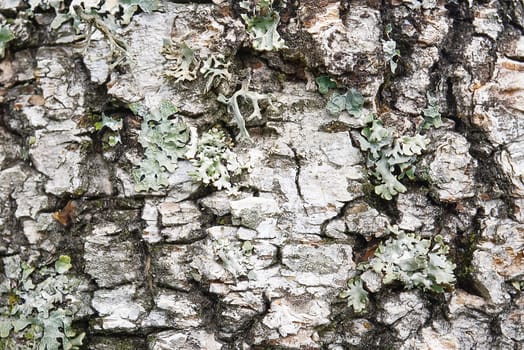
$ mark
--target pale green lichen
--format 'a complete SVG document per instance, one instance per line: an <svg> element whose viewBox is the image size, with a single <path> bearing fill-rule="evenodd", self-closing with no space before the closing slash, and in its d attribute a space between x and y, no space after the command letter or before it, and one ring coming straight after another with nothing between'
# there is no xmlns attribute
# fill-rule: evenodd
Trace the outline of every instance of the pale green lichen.
<svg viewBox="0 0 524 350"><path fill-rule="evenodd" d="M247 14L240 15L246 24L248 33L252 40L252 45L255 50L260 51L275 51L286 47L284 40L282 40L277 30L280 20L280 16L273 8L273 0L263 0L259 1L241 1L240 6L251 11L251 16Z"/></svg>
<svg viewBox="0 0 524 350"><path fill-rule="evenodd" d="M389 37L392 31L392 27L389 23L385 29L386 37L387 35L388 40L384 40L382 43L384 56L387 64L389 64L390 69L393 74L395 73L398 65L397 62L400 57L400 50L397 49L397 42L393 40Z"/></svg>
<svg viewBox="0 0 524 350"><path fill-rule="evenodd" d="M101 120L95 123L94 126L96 131L101 131L105 128L109 131L103 136L107 138L107 144L112 147L121 142L120 131L123 126L123 120L116 120L103 114L102 113Z"/></svg>
<svg viewBox="0 0 524 350"><path fill-rule="evenodd" d="M167 61L164 74L168 79L172 79L175 83L187 81L192 81L196 79L200 64L200 62L193 49L188 46L186 42L183 41L179 43L171 41L165 41L162 52Z"/></svg>
<svg viewBox="0 0 524 350"><path fill-rule="evenodd" d="M334 93L327 103L326 108L330 114L338 115L345 111L366 125L360 134L352 133L358 141L361 150L367 152L366 165L375 182L375 193L385 199L390 200L399 193L404 193L408 189L399 181L406 177L413 180L415 175L415 163L418 157L426 147L429 141L425 136L418 134L411 136L394 137L392 130L384 127L381 121L372 114L364 114L364 97L356 90L351 88L344 94Z"/></svg>
<svg viewBox="0 0 524 350"><path fill-rule="evenodd" d="M380 275L384 284L389 284L395 281L399 281L408 289L417 288L438 292L442 292L448 287L455 283L455 279L454 270L456 265L447 259L447 255L449 252L449 248L443 241L442 237L438 235L431 239L424 239L413 233L407 233L393 226L391 230L394 236L389 238L386 242L380 244L373 256L365 265Z"/></svg>
<svg viewBox="0 0 524 350"><path fill-rule="evenodd" d="M204 133L198 138L196 128L188 126L181 117L176 115L177 108L168 102L164 102L157 110L149 111L140 105L131 105L133 111L144 119L139 134L138 140L144 148L144 156L137 168L133 169L133 175L136 191L156 191L169 186L168 176L175 171L179 159L188 159L195 169L188 174L196 181L206 185L211 185L220 190L223 189L232 190L231 178L239 174L245 169L249 170L249 166L242 163L232 149L233 145L223 131L214 128Z"/></svg>
<svg viewBox="0 0 524 350"><path fill-rule="evenodd" d="M250 121L256 119L261 119L262 115L260 110L259 101L267 100L271 107L273 107L270 97L267 95L258 93L253 91L249 91L249 79L242 83L241 89L235 92L230 98L226 98L224 95L220 94L217 100L222 103L228 105L228 110L233 116L233 120L239 129L240 132L237 139L242 140L246 139L249 140L251 139L246 128L246 121ZM239 100L240 98L251 101L253 111L247 118L243 117L240 109Z"/></svg>
<svg viewBox="0 0 524 350"><path fill-rule="evenodd" d="M359 277L350 279L347 283L348 289L347 289L340 293L339 297L346 298L349 306L353 307L353 309L356 313L360 313L365 310L369 302L369 294L364 288L362 281Z"/></svg>
<svg viewBox="0 0 524 350"><path fill-rule="evenodd" d="M381 121L370 115L367 119L367 127L363 129L360 135L356 134L360 144L360 149L368 153L366 164L372 176L380 183L375 186L375 193L385 199L390 200L399 193L404 193L408 189L399 181L406 177L410 179L414 179L415 165L417 158L426 147L429 141L423 135L407 136L395 138L391 130L384 127Z"/></svg>
<svg viewBox="0 0 524 350"><path fill-rule="evenodd" d="M225 269L229 272L236 278L243 276L245 276L251 279L255 279L256 275L254 271L254 261L255 257L253 254L253 246L250 241L246 241L242 242L238 241L233 241L227 238L220 238L213 241L213 247L215 255L219 257Z"/></svg>
<svg viewBox="0 0 524 350"><path fill-rule="evenodd" d="M168 178L168 174L175 171L179 158L185 158L187 152L191 150L190 145L196 135L196 130L189 127L180 116L176 116L177 108L169 102L163 102L159 108L155 110L149 111L140 105L134 105L130 106L135 113L143 118L141 129L138 140L144 149L144 157L137 168L133 171L133 175L136 191L157 191L169 185ZM171 120L170 117L176 117Z"/></svg>
<svg viewBox="0 0 524 350"><path fill-rule="evenodd" d="M364 99L362 95L355 88L351 88L344 94L334 93L329 100L326 106L326 108L330 114L337 115L344 111L346 111L351 115L355 117L359 117L362 112L364 103Z"/></svg>
<svg viewBox="0 0 524 350"><path fill-rule="evenodd" d="M231 63L225 59L224 55L220 54L211 54L204 63L200 71L207 80L206 85L204 91L205 93L209 92L211 88L216 87L220 84L221 80L231 80L232 76L228 69Z"/></svg>
<svg viewBox="0 0 524 350"><path fill-rule="evenodd" d="M439 128L442 124L440 109L438 105L438 99L434 96L428 92L426 95L427 96L428 106L423 110L424 122L422 126L424 129L428 129L432 127Z"/></svg>
<svg viewBox="0 0 524 350"><path fill-rule="evenodd" d="M398 280L406 289L418 288L424 290L440 293L453 286L456 280L454 272L456 265L447 258L450 249L443 241L442 237L437 235L432 239L425 239L413 233L407 233L395 227L388 227L392 237L385 241L380 243L373 256L366 262L362 263L357 267L362 271L373 270L379 277L383 285L388 285ZM340 294L340 298L347 298L348 306L352 307L357 314L365 310L369 302L369 293L359 275L348 281L348 288Z"/></svg>
<svg viewBox="0 0 524 350"><path fill-rule="evenodd" d="M212 185L218 189L231 189L231 176L238 175L247 167L240 162L236 154L231 150L232 144L227 139L223 131L213 128L202 135L199 139L196 153L191 162L196 169L189 174L196 180L206 185Z"/></svg>
<svg viewBox="0 0 524 350"><path fill-rule="evenodd" d="M3 259L4 264L5 278L0 284L0 298L2 302L0 308L0 349L18 349L23 350L36 349L40 350L77 349L81 346L85 333L77 334L72 328L72 323L82 306L80 300L74 295L81 281L67 273L72 268L71 259L67 256L61 256L52 266L36 269L21 261L20 256L10 256Z"/></svg>
<svg viewBox="0 0 524 350"><path fill-rule="evenodd" d="M316 78L315 81L317 85L319 93L320 93L324 95L328 94L329 90L329 89L336 88L337 86L336 82L332 80L329 76L325 75L323 75Z"/></svg>

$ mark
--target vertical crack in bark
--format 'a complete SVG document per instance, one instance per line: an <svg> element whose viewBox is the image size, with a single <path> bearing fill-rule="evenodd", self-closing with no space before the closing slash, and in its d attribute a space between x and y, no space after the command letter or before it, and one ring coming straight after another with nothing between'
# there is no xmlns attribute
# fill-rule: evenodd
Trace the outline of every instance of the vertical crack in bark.
<svg viewBox="0 0 524 350"><path fill-rule="evenodd" d="M141 243L142 249L144 256L144 272L147 289L148 289L151 295L153 295L154 291L154 283L152 274L151 269L151 257L147 243L142 241Z"/></svg>
<svg viewBox="0 0 524 350"><path fill-rule="evenodd" d="M456 131L463 135L471 146L469 153L478 163L477 172L475 179L477 183L477 191L483 187L488 188L499 187L502 199L507 206L512 201L509 197L511 184L502 171L499 164L494 159L497 149L492 146L485 131L472 124L471 119L475 111L475 91L471 91L470 97L470 104L461 108L457 101L452 72L456 66L461 66L467 71L473 82L480 73L470 65L464 54L467 50L465 46L470 40L464 40L464 36L487 38L490 46L488 51L493 63L489 65L489 71L488 76L493 79L497 57L497 48L501 39L496 41L484 34L472 32L471 23L461 18L454 18L452 27L448 35L447 41L452 49L448 52L449 56L444 61L439 62L439 74L446 77L446 98L448 113L447 117L455 121L456 125ZM505 12L503 6L499 4L499 11ZM456 118L458 114L466 118ZM449 70L446 73L446 66Z"/></svg>
<svg viewBox="0 0 524 350"><path fill-rule="evenodd" d="M309 216L309 214L305 204L306 202L304 198L302 190L300 184L301 162L301 157L298 153L297 149L290 144L288 144L288 147L292 150L293 154L293 158L296 165L295 182L297 192L302 202L302 206L307 216Z"/></svg>
<svg viewBox="0 0 524 350"><path fill-rule="evenodd" d="M326 232L327 226L332 222L338 219L342 219L343 218L347 208L350 206L353 201L348 201L350 202L345 202L336 215L323 221L320 227L320 233L322 237L327 237Z"/></svg>

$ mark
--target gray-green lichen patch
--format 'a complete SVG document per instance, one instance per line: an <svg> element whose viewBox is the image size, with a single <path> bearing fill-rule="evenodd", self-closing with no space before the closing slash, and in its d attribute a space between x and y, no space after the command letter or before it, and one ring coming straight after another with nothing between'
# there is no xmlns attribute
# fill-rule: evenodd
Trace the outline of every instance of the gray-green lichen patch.
<svg viewBox="0 0 524 350"><path fill-rule="evenodd" d="M18 254L3 258L3 268L5 275L0 286L0 298L4 300L0 313L0 347L8 349L14 348L27 349L37 348L45 350L57 349L61 346L65 349L79 349L83 342L86 333L78 333L73 328L72 322L92 313L87 302L86 282L67 272L71 269L71 258L63 254L55 261L53 266L44 266L37 269L22 260Z"/></svg>
<svg viewBox="0 0 524 350"><path fill-rule="evenodd" d="M404 193L408 189L399 181L406 177L412 180L415 178L415 163L418 157L427 146L428 141L425 136L418 134L412 136L394 137L394 130L383 126L382 121L370 114L366 119L366 127L358 134L354 131L354 137L358 140L361 150L366 152L367 156L366 166L367 166L373 179L377 184L374 185L375 193L384 199L390 200L399 193Z"/></svg>
<svg viewBox="0 0 524 350"><path fill-rule="evenodd" d="M232 151L233 146L231 141L226 138L226 134L221 130L214 128L200 135L196 146L196 153L190 157L195 170L189 173L196 182L200 182L206 186L211 185L219 190L225 189L233 191L232 177L237 177L245 170L249 170L249 165L240 161L236 153Z"/></svg>
<svg viewBox="0 0 524 350"><path fill-rule="evenodd" d="M177 167L178 159L187 157L191 150L191 143L195 143L196 130L191 128L180 116L176 116L177 108L171 102L165 101L156 108L152 110L147 110L143 105L137 104L130 105L136 114L143 118L138 140L144 149L144 156L137 168L133 170L133 178L135 182L135 190L138 192L151 190L156 191L169 186L168 173L173 173ZM178 117L175 119L169 119L174 116Z"/></svg>
<svg viewBox="0 0 524 350"><path fill-rule="evenodd" d="M252 41L252 47L258 51L275 51L281 49L286 48L285 41L281 38L277 29L280 21L280 16L278 12L273 9L273 0L269 0L254 4L249 1L243 1L238 5L247 10L249 14L242 14L241 16L245 23L247 31ZM249 16L252 13L253 17Z"/></svg>

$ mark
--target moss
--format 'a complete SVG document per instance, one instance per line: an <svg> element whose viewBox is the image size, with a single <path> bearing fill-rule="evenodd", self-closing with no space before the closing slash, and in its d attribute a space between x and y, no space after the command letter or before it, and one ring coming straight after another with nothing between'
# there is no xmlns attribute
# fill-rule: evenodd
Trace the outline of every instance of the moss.
<svg viewBox="0 0 524 350"><path fill-rule="evenodd" d="M343 122L339 121L331 121L331 122L324 124L319 127L319 130L324 132L331 133L335 133L349 131L351 130L351 127L347 124Z"/></svg>
<svg viewBox="0 0 524 350"><path fill-rule="evenodd" d="M127 350L146 349L147 347L144 339L136 337L96 337L89 343L93 345L93 348L104 350Z"/></svg>
<svg viewBox="0 0 524 350"><path fill-rule="evenodd" d="M480 236L475 230L466 234L461 235L457 236L456 241L455 260L457 263L456 273L459 283L460 287L466 286L471 284L472 274L475 270L472 265L473 255L476 249Z"/></svg>
<svg viewBox="0 0 524 350"><path fill-rule="evenodd" d="M86 128L90 127L94 127L95 123L96 123L100 120L100 116L98 114L92 113L87 113L83 115L78 122L78 126Z"/></svg>
<svg viewBox="0 0 524 350"><path fill-rule="evenodd" d="M86 193L87 191L87 189L82 187L77 188L73 193L75 195L73 196L80 197Z"/></svg>

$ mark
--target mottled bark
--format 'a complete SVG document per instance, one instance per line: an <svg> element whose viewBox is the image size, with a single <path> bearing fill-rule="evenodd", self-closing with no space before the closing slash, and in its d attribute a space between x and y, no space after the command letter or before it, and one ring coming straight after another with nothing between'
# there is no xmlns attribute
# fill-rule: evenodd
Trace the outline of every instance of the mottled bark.
<svg viewBox="0 0 524 350"><path fill-rule="evenodd" d="M97 32L85 48L69 23L51 31L52 10L22 17L23 2L0 0L0 13L11 23L17 39L10 42L0 69L0 257L18 255L36 265L48 263L63 254L71 255L74 273L87 279L91 313L75 321L79 330L85 331L84 349L475 349L523 349L524 339L524 235L524 4L523 0L485 1L416 1L330 0L274 1L280 16L278 32L287 46L271 53L253 50L238 1L164 1L161 11L135 13L128 26L116 28L113 34L127 44L127 59L114 68L109 40ZM251 167L230 181L239 188L237 194L198 183L190 176L195 162L179 159L177 169L168 174L169 185L156 192L137 192L131 173L144 155L139 136L142 119L132 113L128 104L138 102L151 111L170 100L189 126L197 128L199 135L215 126L227 131L239 160ZM314 78L328 74L341 89L354 88L364 95L364 111L373 113L398 135L413 135L421 126L428 93L436 96L444 125L423 131L430 143L416 162L415 180L402 179L407 191L388 201L376 196L357 137L365 122L347 113L332 115L325 109L328 98L317 91ZM450 259L456 263L456 284L442 293L403 288L401 283L385 285L370 273L361 277L372 297L365 311L357 314L339 294L359 271L356 265L370 258L392 224L426 238L441 235L450 248ZM165 39L188 44L200 65L212 54L224 54L233 76L205 92L208 81L197 71L196 80L175 83L164 76L170 65L162 53ZM270 96L273 106L261 99L261 118L244 120L252 141L235 141L238 130L227 107L216 99L220 94L229 97L249 80L249 90ZM124 122L118 133L122 141L113 146L107 145L108 129L94 130L102 113ZM394 40L400 53L394 74L384 56L383 41ZM75 211L61 222L52 217L71 201ZM241 105L243 115L249 116L253 107Z"/></svg>

